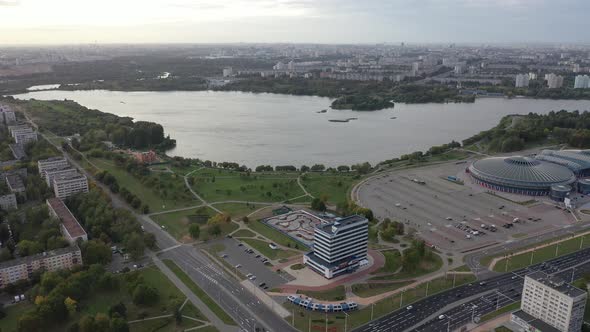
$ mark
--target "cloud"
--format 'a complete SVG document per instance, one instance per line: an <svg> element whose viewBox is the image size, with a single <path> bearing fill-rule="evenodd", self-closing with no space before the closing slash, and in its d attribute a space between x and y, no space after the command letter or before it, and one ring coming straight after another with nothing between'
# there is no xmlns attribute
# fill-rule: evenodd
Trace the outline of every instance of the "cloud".
<svg viewBox="0 0 590 332"><path fill-rule="evenodd" d="M0 0L0 6L16 6L20 4L20 1L18 0Z"/></svg>

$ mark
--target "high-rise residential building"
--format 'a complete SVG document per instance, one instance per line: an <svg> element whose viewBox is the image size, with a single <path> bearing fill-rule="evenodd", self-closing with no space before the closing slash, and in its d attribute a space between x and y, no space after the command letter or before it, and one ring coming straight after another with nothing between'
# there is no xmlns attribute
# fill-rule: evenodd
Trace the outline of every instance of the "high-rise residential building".
<svg viewBox="0 0 590 332"><path fill-rule="evenodd" d="M23 146L31 142L36 142L38 138L37 136L37 132L35 131L31 128L26 128L28 129L24 129L13 131L13 136L16 144L23 145Z"/></svg>
<svg viewBox="0 0 590 332"><path fill-rule="evenodd" d="M587 75L577 75L575 78L574 88L577 89L583 89L590 88L590 77Z"/></svg>
<svg viewBox="0 0 590 332"><path fill-rule="evenodd" d="M518 74L517 76L516 74L515 87L517 88L528 87L529 85L529 75L527 74Z"/></svg>
<svg viewBox="0 0 590 332"><path fill-rule="evenodd" d="M562 279L558 277L549 275L541 271L537 271L530 274L525 277L521 303L521 310L517 311L512 314L512 321L529 331L546 331L577 332L581 331L583 323L587 292L568 284Z"/></svg>
<svg viewBox="0 0 590 332"><path fill-rule="evenodd" d="M9 194L0 195L0 209L5 210L17 209L18 208L16 196L14 193L7 193Z"/></svg>
<svg viewBox="0 0 590 332"><path fill-rule="evenodd" d="M86 176L83 175L76 172L76 174L69 174L61 175L54 177L53 182L53 187L55 196L60 199L65 199L70 196L74 195L78 193L85 193L89 191L88 182Z"/></svg>
<svg viewBox="0 0 590 332"><path fill-rule="evenodd" d="M368 221L364 216L353 215L334 222L320 225L314 229L313 251L304 255L304 263L317 272L329 279L344 273L350 272L358 269L362 261L366 260L368 241Z"/></svg>
<svg viewBox="0 0 590 332"><path fill-rule="evenodd" d="M556 75L552 73L551 74L547 74L546 73L545 78L547 82L548 88L553 89L557 88L561 88L563 85L563 76L559 75Z"/></svg>
<svg viewBox="0 0 590 332"><path fill-rule="evenodd" d="M87 234L83 228L78 221L67 207L63 201L57 198L51 198L46 201L48 207L49 215L59 220L60 220L60 230L65 239L71 244L75 244L79 238L84 242L88 240Z"/></svg>
<svg viewBox="0 0 590 332"><path fill-rule="evenodd" d="M0 262L0 288L4 288L8 285L21 280L28 280L35 271L42 269L45 271L55 271L65 269L69 269L77 265L82 265L82 256L79 246L69 246L71 247L62 248L33 255L2 262Z"/></svg>
<svg viewBox="0 0 590 332"><path fill-rule="evenodd" d="M529 72L528 77L529 75L529 80L536 80L538 78L538 74L533 72Z"/></svg>
<svg viewBox="0 0 590 332"><path fill-rule="evenodd" d="M225 67L223 70L223 77L229 77L233 75L233 71L232 67Z"/></svg>
<svg viewBox="0 0 590 332"><path fill-rule="evenodd" d="M61 157L52 157L47 159L41 160L38 161L38 170L40 175L44 180L45 178L45 171L49 169L52 169L60 167L65 168L65 167L69 167L69 163L68 162L65 158L60 156Z"/></svg>
<svg viewBox="0 0 590 332"><path fill-rule="evenodd" d="M53 182L54 178L59 176L66 175L71 175L78 174L78 171L76 169L72 168L68 165L69 166L51 168L44 170L44 177L48 187L52 189L53 189Z"/></svg>

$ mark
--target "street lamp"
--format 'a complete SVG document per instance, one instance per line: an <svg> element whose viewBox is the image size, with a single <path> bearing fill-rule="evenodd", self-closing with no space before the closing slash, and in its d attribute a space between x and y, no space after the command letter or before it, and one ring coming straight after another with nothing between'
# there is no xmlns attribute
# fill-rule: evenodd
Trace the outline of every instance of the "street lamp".
<svg viewBox="0 0 590 332"><path fill-rule="evenodd" d="M345 312L343 312L345 315L345 325L344 332L347 332L347 320L349 315Z"/></svg>

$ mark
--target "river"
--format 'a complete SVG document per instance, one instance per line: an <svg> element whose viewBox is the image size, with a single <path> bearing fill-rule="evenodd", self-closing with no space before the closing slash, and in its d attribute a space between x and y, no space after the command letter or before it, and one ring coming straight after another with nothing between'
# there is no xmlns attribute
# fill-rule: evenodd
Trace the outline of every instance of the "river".
<svg viewBox="0 0 590 332"><path fill-rule="evenodd" d="M119 115L132 117L136 120L152 121L162 124L166 133L177 140L177 146L167 153L172 156L181 156L216 161L233 161L252 167L262 164L279 165L310 165L321 162L327 166L347 165L367 161L374 163L455 140L459 141L496 125L503 116L508 114L547 113L553 110L590 110L590 100L549 100L486 98L478 99L475 103L453 104L396 104L394 108L369 112L330 109L330 98L237 92L192 91L158 92L130 92L95 90L90 91L35 91L15 96L22 99L34 98L42 100L63 99L73 100L87 107ZM347 118L359 118L346 123L328 122ZM327 113L316 113L323 109L327 109Z"/></svg>

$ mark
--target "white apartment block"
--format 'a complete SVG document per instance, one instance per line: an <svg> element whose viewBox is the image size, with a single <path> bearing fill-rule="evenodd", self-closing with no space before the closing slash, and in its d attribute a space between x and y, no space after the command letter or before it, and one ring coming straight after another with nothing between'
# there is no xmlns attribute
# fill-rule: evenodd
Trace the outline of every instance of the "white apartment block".
<svg viewBox="0 0 590 332"><path fill-rule="evenodd" d="M590 77L587 75L577 75L575 78L574 88L577 89L583 89L590 88Z"/></svg>
<svg viewBox="0 0 590 332"><path fill-rule="evenodd" d="M40 175L44 180L45 178L45 171L49 169L61 168L65 168L70 166L67 160L63 157L52 157L47 159L38 161L38 170Z"/></svg>
<svg viewBox="0 0 590 332"><path fill-rule="evenodd" d="M324 224L316 227L314 233L313 251L304 255L304 263L320 274L329 279L341 274L354 271L359 268L362 261L366 260L368 243L368 220L362 216L354 215L339 220L332 223Z"/></svg>
<svg viewBox="0 0 590 332"><path fill-rule="evenodd" d="M11 125L15 123L16 123L16 116L14 112L9 110L5 110L5 111L0 112L0 122L2 122L7 125Z"/></svg>
<svg viewBox="0 0 590 332"><path fill-rule="evenodd" d="M5 210L17 209L18 208L16 196L14 193L4 195L0 195L0 209Z"/></svg>
<svg viewBox="0 0 590 332"><path fill-rule="evenodd" d="M75 246L62 248L34 255L11 260L0 263L0 288L4 288L9 284L22 280L28 280L34 272L40 269L47 271L55 271L65 269L69 269L77 265L82 265L82 256L79 247Z"/></svg>
<svg viewBox="0 0 590 332"><path fill-rule="evenodd" d="M529 85L529 75L527 74L518 74L517 76L516 74L515 87L517 88L528 87Z"/></svg>
<svg viewBox="0 0 590 332"><path fill-rule="evenodd" d="M83 175L76 172L76 174L70 174L62 175L54 177L53 181L53 185L54 193L56 197L63 200L70 196L74 195L78 193L85 193L89 191L88 182L86 176Z"/></svg>
<svg viewBox="0 0 590 332"><path fill-rule="evenodd" d="M549 275L541 271L537 271L526 276L522 295L521 310L513 313L512 318L513 321L526 329L534 328L545 331L552 329L538 327L544 323L549 325L557 331L566 332L579 332L582 328L586 301L587 297L587 293L566 283L563 279ZM540 323L535 321L540 319Z"/></svg>
<svg viewBox="0 0 590 332"><path fill-rule="evenodd" d="M65 167L60 167L52 168L44 170L43 174L48 187L52 189L53 189L53 182L54 178L61 176L72 175L78 174L78 171L76 169L72 168L69 165Z"/></svg>
<svg viewBox="0 0 590 332"><path fill-rule="evenodd" d="M563 87L563 80L564 80L563 76L559 75L556 75L552 73L550 74L546 74L545 77L546 82L547 80L548 88L552 89L559 88Z"/></svg>

